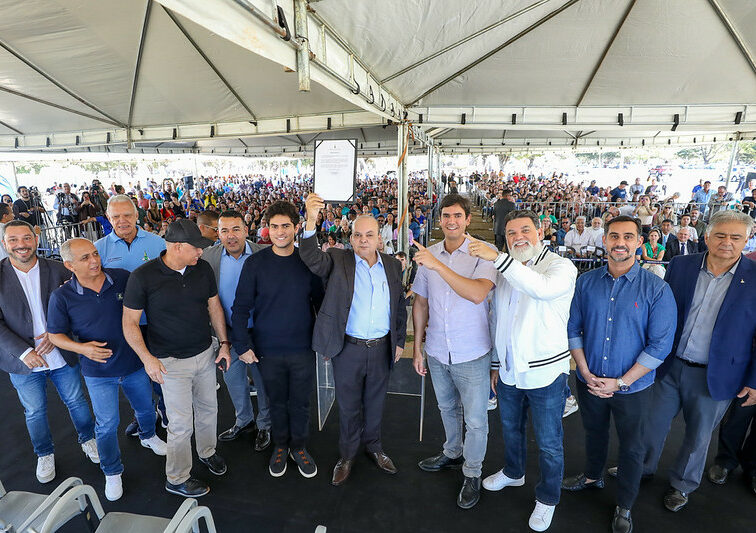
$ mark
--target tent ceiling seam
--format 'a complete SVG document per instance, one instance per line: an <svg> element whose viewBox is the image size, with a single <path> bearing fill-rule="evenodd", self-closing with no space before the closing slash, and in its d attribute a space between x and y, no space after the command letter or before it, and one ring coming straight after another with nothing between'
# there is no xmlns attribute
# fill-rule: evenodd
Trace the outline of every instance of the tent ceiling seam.
<svg viewBox="0 0 756 533"><path fill-rule="evenodd" d="M711 5L740 51L743 56L749 64L755 75L756 73L756 62L750 51L746 46L740 35L734 27L717 0L709 0L709 4Z"/></svg>
<svg viewBox="0 0 756 533"><path fill-rule="evenodd" d="M248 105L231 85L197 43L190 35L187 29L182 25L173 12L172 12L164 6L162 6L165 12L190 43L205 62L209 66L224 85L229 92L249 114L252 120L257 120L256 116Z"/></svg>
<svg viewBox="0 0 756 533"><path fill-rule="evenodd" d="M580 1L581 0L569 0L563 5L541 18L531 25L514 36L498 47L464 67L412 100L406 105L410 106L413 105L422 99L476 66L526 35L563 11Z"/></svg>
<svg viewBox="0 0 756 533"><path fill-rule="evenodd" d="M496 28L501 25L514 19L552 0L538 0L538 1L525 7L514 13L454 43L440 50L429 55L385 78L379 81L382 84L388 82L447 52Z"/></svg>
<svg viewBox="0 0 756 533"><path fill-rule="evenodd" d="M148 30L153 0L147 0L147 2L137 55L137 57L133 79L132 88L130 99L128 122L128 129L130 130L133 124L133 116L136 93L138 85L141 64L146 36Z"/></svg>
<svg viewBox="0 0 756 533"><path fill-rule="evenodd" d="M8 93L29 100L64 111L114 126L120 126L119 124L108 119L80 111L58 104L36 97L23 93L0 85L0 91Z"/></svg>
<svg viewBox="0 0 756 533"><path fill-rule="evenodd" d="M28 59L22 55L5 42L0 39L0 47L40 75L61 90L81 103L110 120L115 124L121 127L125 127L125 124L103 111L96 106L63 85L50 75Z"/></svg>
<svg viewBox="0 0 756 533"><path fill-rule="evenodd" d="M583 89L577 102L576 106L582 105L584 99L596 76L626 21L636 3L637 0L631 0L628 5L624 14L607 44L599 60L595 66L589 79Z"/></svg>
<svg viewBox="0 0 756 533"><path fill-rule="evenodd" d="M6 123L0 120L0 126L2 126L14 132L19 135L24 135L22 132Z"/></svg>

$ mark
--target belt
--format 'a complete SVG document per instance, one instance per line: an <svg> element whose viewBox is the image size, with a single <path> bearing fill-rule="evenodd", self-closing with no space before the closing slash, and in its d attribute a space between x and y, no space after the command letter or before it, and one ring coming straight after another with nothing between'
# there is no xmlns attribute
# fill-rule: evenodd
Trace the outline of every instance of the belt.
<svg viewBox="0 0 756 533"><path fill-rule="evenodd" d="M350 336L351 335L345 335L345 340L350 343L365 346L369 348L372 347L377 346L389 340L390 335L388 334L380 338L368 339L362 339Z"/></svg>
<svg viewBox="0 0 756 533"><path fill-rule="evenodd" d="M706 364L694 362L680 357L677 357L681 362L687 366L695 368L707 368L708 365Z"/></svg>

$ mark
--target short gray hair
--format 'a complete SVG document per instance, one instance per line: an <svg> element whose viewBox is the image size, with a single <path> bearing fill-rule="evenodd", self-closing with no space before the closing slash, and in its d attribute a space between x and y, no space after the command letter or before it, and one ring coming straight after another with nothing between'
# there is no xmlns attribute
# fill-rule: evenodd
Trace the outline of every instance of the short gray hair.
<svg viewBox="0 0 756 533"><path fill-rule="evenodd" d="M583 220L583 222L585 222L587 221L586 217L581 215L582 216L578 216L575 218L575 222L577 222L579 220Z"/></svg>
<svg viewBox="0 0 756 533"><path fill-rule="evenodd" d="M138 212L137 208L130 197L124 194L120 194L112 197L108 200L107 207L107 212L109 212L111 204L120 203L129 203L133 209L133 213L137 214Z"/></svg>
<svg viewBox="0 0 756 533"><path fill-rule="evenodd" d="M754 224L754 220L747 214L740 211L732 210L720 210L711 216L706 231L707 236L711 235L713 228L718 224L722 223L737 222L743 224L745 227L746 232L745 233L747 238L750 233Z"/></svg>
<svg viewBox="0 0 756 533"><path fill-rule="evenodd" d="M84 241L92 243L88 239L82 238L71 238L63 243L60 247L59 253L64 262L72 262L76 259L71 250L72 244L76 241Z"/></svg>

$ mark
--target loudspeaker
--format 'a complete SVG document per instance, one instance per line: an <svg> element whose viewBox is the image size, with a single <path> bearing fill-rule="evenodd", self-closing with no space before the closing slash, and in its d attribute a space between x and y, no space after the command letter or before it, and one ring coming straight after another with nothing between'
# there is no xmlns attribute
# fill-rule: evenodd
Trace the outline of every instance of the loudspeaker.
<svg viewBox="0 0 756 533"><path fill-rule="evenodd" d="M184 189L185 191L193 189L193 176L189 175L183 177Z"/></svg>

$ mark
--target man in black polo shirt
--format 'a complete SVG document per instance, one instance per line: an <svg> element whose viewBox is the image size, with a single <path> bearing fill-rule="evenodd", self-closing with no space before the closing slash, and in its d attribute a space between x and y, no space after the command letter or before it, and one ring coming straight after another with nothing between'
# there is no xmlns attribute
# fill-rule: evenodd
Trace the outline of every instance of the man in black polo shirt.
<svg viewBox="0 0 756 533"><path fill-rule="evenodd" d="M299 213L294 205L285 201L276 201L266 211L272 245L249 257L242 268L232 309L232 331L234 346L241 361L250 364L258 361L270 404L272 436L275 447L269 465L269 472L274 477L281 477L286 471L287 457L291 457L304 477L311 478L317 474L317 467L306 449L309 421L309 402L315 379L315 355L311 347L316 308L322 303L324 291L321 279L310 271L303 261L293 241L299 229ZM248 329L250 314L253 314L253 327Z"/></svg>
<svg viewBox="0 0 756 533"><path fill-rule="evenodd" d="M122 388L139 421L141 443L145 447L162 456L166 456L166 443L155 434L156 414L152 405L152 386L141 362L124 338L122 326L123 295L129 275L128 271L121 269L102 269L98 252L93 243L86 239L76 238L63 243L60 250L66 268L73 272L72 278L51 294L48 308L47 325L50 341L59 348L79 354L83 373L96 419L95 433L101 468L106 477L105 496L110 502L119 499L123 493L121 477L123 470L117 436L119 417L118 388Z"/></svg>
<svg viewBox="0 0 756 533"><path fill-rule="evenodd" d="M126 339L142 361L150 378L161 385L169 417L166 470L166 491L183 496L196 497L207 494L210 489L206 483L190 477L192 464L191 439L194 426L197 452L201 462L216 476L226 473L226 462L215 452L217 441L217 404L215 363L223 370L228 369L230 354L224 313L218 294L214 274L209 264L200 259L204 240L197 225L188 219L181 219L170 224L166 233L166 250L158 257L135 269L128 281L124 301L123 328ZM142 311L147 314L149 351L138 325ZM210 327L211 323L221 344L219 354L215 361Z"/></svg>

